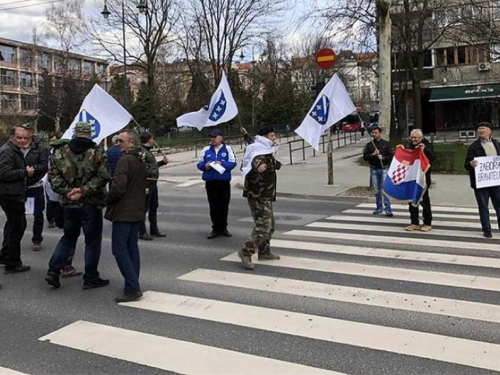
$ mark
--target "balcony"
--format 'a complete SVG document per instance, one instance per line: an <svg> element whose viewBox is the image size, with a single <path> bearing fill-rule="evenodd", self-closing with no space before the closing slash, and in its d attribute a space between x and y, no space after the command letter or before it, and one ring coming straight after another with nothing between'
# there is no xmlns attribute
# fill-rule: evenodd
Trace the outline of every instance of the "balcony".
<svg viewBox="0 0 500 375"><path fill-rule="evenodd" d="M396 71L392 71L392 81L393 83L400 82L404 82L407 78L411 80L406 70L398 70ZM433 80L433 68L429 67L424 67L422 71L421 81L424 81Z"/></svg>

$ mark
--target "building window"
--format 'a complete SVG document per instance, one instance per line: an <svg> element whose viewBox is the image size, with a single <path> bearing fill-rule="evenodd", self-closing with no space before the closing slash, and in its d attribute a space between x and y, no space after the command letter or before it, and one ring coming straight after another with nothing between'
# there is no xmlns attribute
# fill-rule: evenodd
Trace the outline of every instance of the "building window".
<svg viewBox="0 0 500 375"><path fill-rule="evenodd" d="M2 85L7 86L11 86L16 87L18 86L17 77L17 72L12 70L2 69L0 71L0 80Z"/></svg>
<svg viewBox="0 0 500 375"><path fill-rule="evenodd" d="M439 49L435 49L436 67L441 67L454 65L467 64L473 65L482 62L490 62L490 52L489 47L486 43L482 45L451 47Z"/></svg>
<svg viewBox="0 0 500 375"><path fill-rule="evenodd" d="M32 96L22 95L21 98L21 109L24 110L31 110L35 109L35 101L33 97Z"/></svg>
<svg viewBox="0 0 500 375"><path fill-rule="evenodd" d="M54 64L55 72L59 73L63 73L65 70L65 59L61 56L56 56L54 60Z"/></svg>
<svg viewBox="0 0 500 375"><path fill-rule="evenodd" d="M93 63L88 61L84 61L83 66L83 72L85 77L89 77L92 75L93 71Z"/></svg>
<svg viewBox="0 0 500 375"><path fill-rule="evenodd" d="M80 62L79 60L71 59L69 61L69 66L70 72L76 75L80 75Z"/></svg>
<svg viewBox="0 0 500 375"><path fill-rule="evenodd" d="M370 98L371 90L369 86L367 87L362 87L362 100L370 100Z"/></svg>
<svg viewBox="0 0 500 375"><path fill-rule="evenodd" d="M446 65L451 65L455 64L455 52L454 54L455 48L451 47L450 48L446 48Z"/></svg>
<svg viewBox="0 0 500 375"><path fill-rule="evenodd" d="M46 69L50 71L52 70L52 56L46 53L42 53L40 57L40 66L41 68Z"/></svg>
<svg viewBox="0 0 500 375"><path fill-rule="evenodd" d="M18 110L18 100L17 95L13 94L2 94L2 109L6 110L4 109Z"/></svg>
<svg viewBox="0 0 500 375"><path fill-rule="evenodd" d="M28 88L34 87L33 86L32 74L23 72L21 72L20 75L20 83L21 87Z"/></svg>
<svg viewBox="0 0 500 375"><path fill-rule="evenodd" d="M106 66L101 64L97 64L97 73L99 77L101 77L105 75L106 67Z"/></svg>
<svg viewBox="0 0 500 375"><path fill-rule="evenodd" d="M465 64L466 62L466 48L463 46L459 47L457 47L457 63L460 64Z"/></svg>
<svg viewBox="0 0 500 375"><path fill-rule="evenodd" d="M19 52L19 60L21 65L27 67L31 67L33 64L33 55L32 51L28 50L20 49Z"/></svg>
<svg viewBox="0 0 500 375"><path fill-rule="evenodd" d="M1 52L5 62L11 63L15 63L16 62L15 55L15 48L13 47L2 45L0 45L0 52Z"/></svg>

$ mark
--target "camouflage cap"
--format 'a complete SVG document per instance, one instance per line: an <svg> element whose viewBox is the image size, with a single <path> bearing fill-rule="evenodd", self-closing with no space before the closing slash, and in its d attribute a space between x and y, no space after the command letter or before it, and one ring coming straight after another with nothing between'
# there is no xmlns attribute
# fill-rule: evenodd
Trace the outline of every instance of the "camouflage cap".
<svg viewBox="0 0 500 375"><path fill-rule="evenodd" d="M91 126L88 122L80 121L82 122L77 122L77 123L74 128L75 133L91 134L92 130L91 131Z"/></svg>

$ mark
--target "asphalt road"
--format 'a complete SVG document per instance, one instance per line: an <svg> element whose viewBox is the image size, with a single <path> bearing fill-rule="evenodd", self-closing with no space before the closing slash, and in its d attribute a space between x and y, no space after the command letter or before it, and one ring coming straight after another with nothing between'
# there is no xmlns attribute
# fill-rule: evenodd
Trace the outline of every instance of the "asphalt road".
<svg viewBox="0 0 500 375"><path fill-rule="evenodd" d="M141 242L141 283L146 297L138 304L118 305L112 300L122 290L122 280L110 250L110 223L105 222L103 248L100 266L101 277L111 279L110 287L83 291L81 278L63 279L60 290L51 289L43 280L51 253L61 235L59 229L46 229L42 252L35 253L30 250L31 224L23 240L25 264L33 266L30 272L17 275L0 275L0 367L28 374L123 374L206 373L272 373L419 374L489 374L500 372L500 332L499 232L492 241L481 238L478 221L473 212L435 210L437 223L431 233L408 233L401 229L408 218L406 210L395 210L395 218L373 217L371 209L348 201L318 201L279 199L275 206L278 219L274 247L283 259L258 265L253 273L242 269L234 255L251 232L248 204L234 188L230 211L231 238L205 239L210 230L208 206L202 185L180 186L166 184L161 186L160 228L167 233L167 238ZM80 240L74 266L83 268L83 246Z"/></svg>

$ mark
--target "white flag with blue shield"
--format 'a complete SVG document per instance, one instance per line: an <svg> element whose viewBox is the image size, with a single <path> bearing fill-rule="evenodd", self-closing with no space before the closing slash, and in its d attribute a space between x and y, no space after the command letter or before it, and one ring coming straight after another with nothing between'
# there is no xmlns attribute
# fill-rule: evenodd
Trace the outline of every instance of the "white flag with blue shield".
<svg viewBox="0 0 500 375"><path fill-rule="evenodd" d="M356 110L344 85L336 73L328 82L315 100L313 105L299 127L294 131L301 137L311 145L314 149L318 150L319 146L319 141L323 133L333 125Z"/></svg>
<svg viewBox="0 0 500 375"><path fill-rule="evenodd" d="M225 73L223 71L221 81L216 91L212 96L209 104L205 106L197 112L191 112L181 116L176 119L177 125L179 127L187 126L191 127L195 127L199 130L205 127L211 127L231 120L238 114L238 110L230 89Z"/></svg>
<svg viewBox="0 0 500 375"><path fill-rule="evenodd" d="M91 139L97 144L107 137L124 128L133 118L117 101L98 85L96 84L85 98L77 115L70 126L63 135L62 138L67 139L73 138L74 134L74 128L77 122L84 121L90 123L92 130Z"/></svg>

